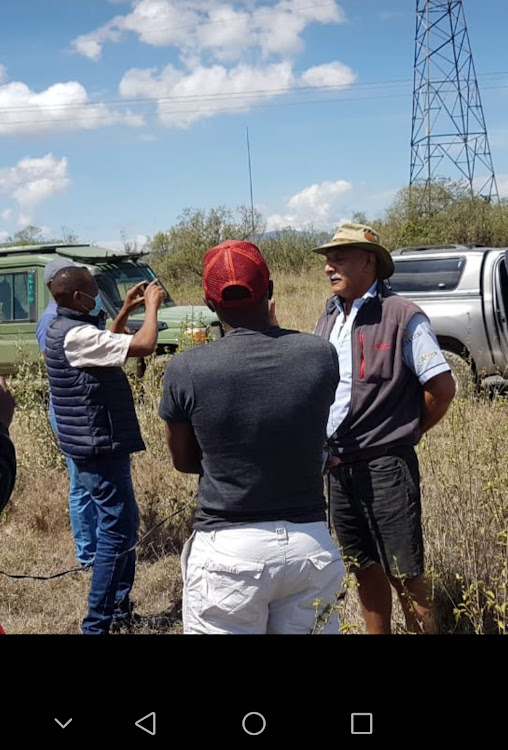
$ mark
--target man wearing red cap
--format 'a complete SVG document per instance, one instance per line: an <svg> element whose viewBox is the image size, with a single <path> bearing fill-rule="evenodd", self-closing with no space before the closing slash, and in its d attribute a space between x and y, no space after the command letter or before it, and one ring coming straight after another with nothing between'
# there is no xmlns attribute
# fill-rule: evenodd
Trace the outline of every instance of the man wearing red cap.
<svg viewBox="0 0 508 750"><path fill-rule="evenodd" d="M338 360L333 346L313 336L271 325L268 307L273 287L266 264L256 245L230 239L205 253L203 283L206 304L218 315L226 335L221 340L185 351L171 359L167 367L159 412L166 425L166 434L173 463L177 470L200 475L194 530L182 553L184 633L192 634L292 634L316 632L335 634L339 632L336 603L343 575L343 564L326 527L322 471L322 452L328 414L338 382Z"/></svg>

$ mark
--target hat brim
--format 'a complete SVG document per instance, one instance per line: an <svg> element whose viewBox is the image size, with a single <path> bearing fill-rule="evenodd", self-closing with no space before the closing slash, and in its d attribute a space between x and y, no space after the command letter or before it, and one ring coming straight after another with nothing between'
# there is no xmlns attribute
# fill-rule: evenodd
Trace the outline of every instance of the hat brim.
<svg viewBox="0 0 508 750"><path fill-rule="evenodd" d="M331 242L314 249L312 251L319 254L326 255L331 249L350 248L357 248L365 250L374 254L378 262L378 277L384 280L392 276L394 272L394 264L391 254L387 249L380 245L369 242L352 241L350 242Z"/></svg>

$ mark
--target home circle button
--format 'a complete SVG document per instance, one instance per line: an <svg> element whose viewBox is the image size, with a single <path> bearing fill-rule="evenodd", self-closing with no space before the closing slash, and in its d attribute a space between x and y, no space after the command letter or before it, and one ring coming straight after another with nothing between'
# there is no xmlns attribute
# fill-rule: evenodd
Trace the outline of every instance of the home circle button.
<svg viewBox="0 0 508 750"><path fill-rule="evenodd" d="M257 712L250 712L245 715L242 720L242 727L245 732L249 735L257 736L263 733L266 727L266 721L264 717L261 713Z"/></svg>

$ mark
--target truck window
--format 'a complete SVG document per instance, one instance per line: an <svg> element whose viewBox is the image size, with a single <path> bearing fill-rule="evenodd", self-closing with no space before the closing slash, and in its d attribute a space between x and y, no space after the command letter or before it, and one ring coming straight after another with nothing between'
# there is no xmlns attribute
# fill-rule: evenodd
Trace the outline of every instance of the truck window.
<svg viewBox="0 0 508 750"><path fill-rule="evenodd" d="M0 321L5 322L28 321L35 321L35 281L33 272L25 272L23 273L8 273L0 274Z"/></svg>
<svg viewBox="0 0 508 750"><path fill-rule="evenodd" d="M458 286L465 264L465 257L450 258L420 259L410 260L394 259L395 269L393 276L388 281L389 288L396 292L424 292L453 290Z"/></svg>
<svg viewBox="0 0 508 750"><path fill-rule="evenodd" d="M106 268L103 267L95 276L99 289L103 296L113 307L118 312L127 291L141 281L149 282L156 278L155 274L149 266L142 264L137 265L125 263L115 266L111 265ZM165 288L165 294L163 302L163 307L169 307L175 304ZM145 309L143 306L135 312L141 312Z"/></svg>

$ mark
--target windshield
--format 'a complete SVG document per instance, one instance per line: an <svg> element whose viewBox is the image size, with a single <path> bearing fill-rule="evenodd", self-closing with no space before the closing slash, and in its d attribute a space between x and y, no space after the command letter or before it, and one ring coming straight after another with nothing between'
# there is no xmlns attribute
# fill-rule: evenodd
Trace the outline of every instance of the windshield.
<svg viewBox="0 0 508 750"><path fill-rule="evenodd" d="M149 282L156 278L155 274L149 266L142 264L136 264L132 262L127 262L113 266L103 267L100 272L94 275L106 307L114 308L115 314L119 311L125 298L127 291L141 281ZM162 284L159 281L159 285L164 289L165 294L162 307L171 307L175 305L169 294ZM144 313L144 304L135 310L135 314Z"/></svg>

